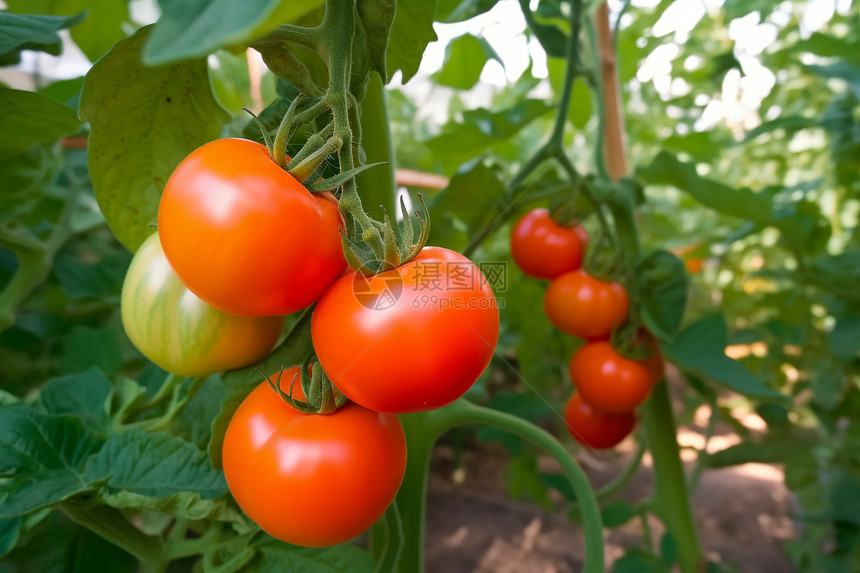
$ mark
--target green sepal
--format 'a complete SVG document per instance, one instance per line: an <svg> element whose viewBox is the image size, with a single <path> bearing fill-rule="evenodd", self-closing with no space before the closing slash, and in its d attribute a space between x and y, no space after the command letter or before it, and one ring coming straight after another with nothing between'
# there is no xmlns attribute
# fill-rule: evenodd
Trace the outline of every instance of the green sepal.
<svg viewBox="0 0 860 573"><path fill-rule="evenodd" d="M323 192L332 190L339 187L359 173L373 167L385 164L388 162L379 162L360 166L323 180L310 184L306 185L307 189L312 192Z"/></svg>

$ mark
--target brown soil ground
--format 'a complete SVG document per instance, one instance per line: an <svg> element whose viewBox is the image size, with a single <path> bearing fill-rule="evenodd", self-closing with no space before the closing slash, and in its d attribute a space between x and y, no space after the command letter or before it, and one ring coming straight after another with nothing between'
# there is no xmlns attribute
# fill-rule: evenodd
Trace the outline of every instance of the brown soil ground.
<svg viewBox="0 0 860 573"><path fill-rule="evenodd" d="M455 471L452 450L443 446L437 449L432 467L428 501L426 562L428 573L563 573L580 571L584 554L584 542L581 529L567 519L563 511L548 513L535 504L512 500L505 489L504 472L507 455L503 448L490 445L469 447L463 455L461 467ZM711 560L736 566L742 573L787 573L795 570L782 552L783 542L794 534L790 508L791 499L779 468L755 464L704 472L692 499L693 509L704 549ZM633 441L623 443L619 453L600 454L584 452L578 458L596 488L612 479L632 456ZM621 527L603 532L607 570L626 548L643 548L642 522L635 518ZM652 479L650 461L647 454L639 471L618 497L634 503L650 494ZM679 431L679 443L702 446L701 429L693 426ZM712 438L708 450L720 449L736 440L729 433ZM649 521L654 539L659 540L663 526L656 519ZM540 464L552 468L553 460L541 460Z"/></svg>

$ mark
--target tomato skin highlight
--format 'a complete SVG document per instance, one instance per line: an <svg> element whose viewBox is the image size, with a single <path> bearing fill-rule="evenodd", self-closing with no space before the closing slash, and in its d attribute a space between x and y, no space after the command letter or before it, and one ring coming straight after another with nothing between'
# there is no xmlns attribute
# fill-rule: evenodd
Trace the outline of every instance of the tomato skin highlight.
<svg viewBox="0 0 860 573"><path fill-rule="evenodd" d="M312 194L298 181L271 160L265 146L246 139L219 139L205 144L187 156L169 178L159 204L158 224L163 248L175 272L189 289L209 304L228 313L245 316L271 316L288 314L312 304L346 268L339 231L345 225L331 193Z"/></svg>
<svg viewBox="0 0 860 573"><path fill-rule="evenodd" d="M631 433L637 423L635 413L629 412L618 414L605 414L597 411L584 401L578 392L574 392L567 403L564 414L567 429L577 442L594 449L607 449L615 446Z"/></svg>
<svg viewBox="0 0 860 573"><path fill-rule="evenodd" d="M381 412L404 413L436 409L452 402L464 394L485 369L493 355L499 332L499 314L493 291L478 268L461 254L440 247L425 247L414 260L394 269L369 277L349 273L337 281L318 302L312 318L312 339L318 360L333 383L350 399L367 408ZM439 286L423 283L440 272ZM468 277L468 284L458 284L458 272ZM398 288L397 297L387 297Z"/></svg>
<svg viewBox="0 0 860 573"><path fill-rule="evenodd" d="M559 225L551 219L549 209L539 208L531 211L522 217L515 226L510 237L511 254L516 264L526 275L541 279L553 279L565 273L578 269L582 265L583 246L579 227L570 228Z"/></svg>
<svg viewBox="0 0 860 573"><path fill-rule="evenodd" d="M590 341L605 339L609 337L613 329L622 324L627 317L629 306L628 295L622 286L615 282L609 283L598 280L580 269L560 276L549 285L544 296L544 306L545 314L553 325L564 333Z"/></svg>
<svg viewBox="0 0 860 573"><path fill-rule="evenodd" d="M652 372L647 362L631 360L620 355L608 341L598 341L585 344L574 353L569 365L569 373L572 381L582 399L596 411L607 414L620 414L633 411L647 399L653 387Z"/></svg>
<svg viewBox="0 0 860 573"><path fill-rule="evenodd" d="M405 472L406 444L402 427L396 416L372 411L350 403L327 415L299 413L280 398L267 382L262 382L242 403L229 423L223 446L223 467L229 489L243 511L267 533L285 542L310 547L325 547L348 541L369 528L385 511L395 497ZM281 388L288 391L292 377L301 370L297 367L284 370ZM297 379L293 389L293 397L304 398Z"/></svg>
<svg viewBox="0 0 860 573"><path fill-rule="evenodd" d="M243 317L227 314L208 305L186 289L173 272L161 248L159 237L156 232L142 244L132 260L124 280L121 298L121 311L123 326L132 343L148 358L163 369L182 376L197 377L246 366L264 358L272 349L279 338L285 322L285 317Z"/></svg>

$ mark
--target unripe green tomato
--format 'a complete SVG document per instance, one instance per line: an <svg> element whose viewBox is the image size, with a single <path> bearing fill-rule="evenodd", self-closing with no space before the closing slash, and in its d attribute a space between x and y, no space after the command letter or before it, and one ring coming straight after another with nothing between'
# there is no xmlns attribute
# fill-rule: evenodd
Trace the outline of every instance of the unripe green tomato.
<svg viewBox="0 0 860 573"><path fill-rule="evenodd" d="M206 304L186 288L175 275L165 257L156 232L143 243L133 258L125 278L121 300L121 310L123 326L132 342L146 357L165 370L185 377L198 377L249 365L265 357L277 342L284 325L285 317L243 317L227 314Z"/></svg>

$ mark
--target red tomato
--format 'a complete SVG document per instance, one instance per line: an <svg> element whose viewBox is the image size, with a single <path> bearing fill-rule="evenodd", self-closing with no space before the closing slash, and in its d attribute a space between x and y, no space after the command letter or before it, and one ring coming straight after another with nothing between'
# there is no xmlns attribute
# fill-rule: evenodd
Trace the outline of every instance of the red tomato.
<svg viewBox="0 0 860 573"><path fill-rule="evenodd" d="M567 404L565 410L565 418L567 429L576 440L584 445L596 449L605 449L614 447L630 434L636 423L636 417L634 413L630 412L618 414L604 414L595 410L582 399L578 392L574 392Z"/></svg>
<svg viewBox="0 0 860 573"><path fill-rule="evenodd" d="M318 360L333 383L352 400L370 409L383 412L403 413L436 409L461 397L485 369L493 354L499 334L499 314L492 290L479 269L463 255L444 248L426 247L415 259L397 268L368 277L351 272L338 280L323 296L315 308L312 320L312 339Z"/></svg>
<svg viewBox="0 0 860 573"><path fill-rule="evenodd" d="M598 340L608 338L614 328L622 324L627 316L629 305L627 293L621 285L615 282L609 283L601 281L589 275L583 269L560 275L548 286L544 299L544 310L551 323L562 332L587 340Z"/></svg>
<svg viewBox="0 0 860 573"><path fill-rule="evenodd" d="M633 411L647 399L653 386L651 372L647 363L628 359L620 355L607 340L585 344L574 353L569 366L570 377L582 399L598 412L609 414L619 414Z"/></svg>
<svg viewBox="0 0 860 573"><path fill-rule="evenodd" d="M580 235L576 228L563 227L553 221L547 209L541 208L531 211L522 217L515 226L511 235L511 254L518 267L527 275L542 279L553 279L567 272L575 270L581 266L583 250Z"/></svg>
<svg viewBox="0 0 860 573"><path fill-rule="evenodd" d="M344 224L332 194L312 194L298 181L271 160L265 145L242 139L221 139L203 145L184 159L168 179L159 207L158 224L161 240L167 259L185 286L207 303L225 312L245 316L271 316L288 314L312 304L346 268L339 231Z"/></svg>
<svg viewBox="0 0 860 573"><path fill-rule="evenodd" d="M243 511L267 533L285 542L310 547L325 547L348 541L370 527L385 511L396 495L404 474L406 461L406 444L402 427L396 416L371 411L350 402L330 415L304 414L292 408L273 391L267 382L262 382L242 403L229 424L223 444L223 468L230 491ZM288 391L290 382L301 369L297 367L283 371L282 389ZM296 380L293 390L294 397L303 398L300 382Z"/></svg>

